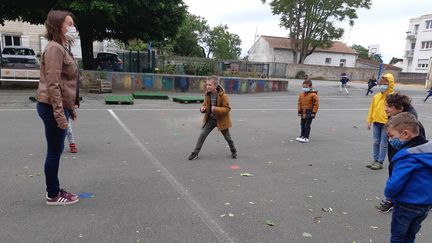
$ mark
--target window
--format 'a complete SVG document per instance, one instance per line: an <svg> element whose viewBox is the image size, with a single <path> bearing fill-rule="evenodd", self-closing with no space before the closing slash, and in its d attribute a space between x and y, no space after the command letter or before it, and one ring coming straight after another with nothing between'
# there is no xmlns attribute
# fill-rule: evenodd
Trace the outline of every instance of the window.
<svg viewBox="0 0 432 243"><path fill-rule="evenodd" d="M422 44L422 48L420 49L431 49L432 47L432 41L423 41Z"/></svg>
<svg viewBox="0 0 432 243"><path fill-rule="evenodd" d="M415 48L415 43L411 43L411 50L414 50Z"/></svg>
<svg viewBox="0 0 432 243"><path fill-rule="evenodd" d="M340 65L338 66L342 67L345 67L346 65L346 59L340 59Z"/></svg>
<svg viewBox="0 0 432 243"><path fill-rule="evenodd" d="M428 20L427 22L426 20L426 29L432 29L432 20Z"/></svg>
<svg viewBox="0 0 432 243"><path fill-rule="evenodd" d="M325 58L325 64L331 64L331 58Z"/></svg>
<svg viewBox="0 0 432 243"><path fill-rule="evenodd" d="M429 60L427 59L418 59L417 64L418 64L417 67L419 69L427 69L429 64L428 63Z"/></svg>
<svg viewBox="0 0 432 243"><path fill-rule="evenodd" d="M21 37L19 36L4 35L4 40L5 46L20 46L21 44Z"/></svg>
<svg viewBox="0 0 432 243"><path fill-rule="evenodd" d="M414 27L414 34L417 35L418 33L419 26L417 23Z"/></svg>

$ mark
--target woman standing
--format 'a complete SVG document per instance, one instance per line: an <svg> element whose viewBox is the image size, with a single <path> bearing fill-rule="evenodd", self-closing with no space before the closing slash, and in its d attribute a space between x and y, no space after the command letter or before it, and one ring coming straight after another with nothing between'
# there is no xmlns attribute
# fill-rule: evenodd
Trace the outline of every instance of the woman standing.
<svg viewBox="0 0 432 243"><path fill-rule="evenodd" d="M68 48L73 41L77 36L77 34L71 12L56 10L52 10L48 13L45 25L47 32L46 37L49 41L41 57L40 76L40 80L37 92L37 111L43 122L45 129L45 133L47 144L47 154L44 168L46 180L46 188L47 192L46 201L47 205L63 205L76 203L79 201L78 196L61 189L58 177L58 173L60 160L64 147L64 142L68 125L68 118L75 120L77 116L75 110L75 106L79 106L78 101L78 68Z"/></svg>

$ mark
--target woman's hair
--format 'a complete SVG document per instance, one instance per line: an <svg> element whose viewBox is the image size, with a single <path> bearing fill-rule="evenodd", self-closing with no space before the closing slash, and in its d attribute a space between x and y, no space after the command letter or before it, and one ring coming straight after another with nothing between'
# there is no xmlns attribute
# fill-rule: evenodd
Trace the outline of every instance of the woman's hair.
<svg viewBox="0 0 432 243"><path fill-rule="evenodd" d="M406 95L405 95L398 92L396 93L387 95L386 100L387 105L390 107L394 107L399 110L401 109L404 111L406 111L411 105L411 98Z"/></svg>
<svg viewBox="0 0 432 243"><path fill-rule="evenodd" d="M69 16L73 17L72 13L68 11L56 10L51 10L48 14L45 23L46 31L45 37L50 41L55 41L61 44L64 42L65 38L62 32L62 27L66 17Z"/></svg>
<svg viewBox="0 0 432 243"><path fill-rule="evenodd" d="M303 85L308 85L306 86L312 87L312 81L308 79L303 81Z"/></svg>

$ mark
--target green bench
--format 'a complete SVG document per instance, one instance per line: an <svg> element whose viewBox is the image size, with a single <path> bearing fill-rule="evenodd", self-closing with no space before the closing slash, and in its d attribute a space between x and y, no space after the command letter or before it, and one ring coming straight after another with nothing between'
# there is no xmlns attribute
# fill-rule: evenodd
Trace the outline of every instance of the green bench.
<svg viewBox="0 0 432 243"><path fill-rule="evenodd" d="M168 95L166 95L162 93L155 93L149 92L135 91L137 92L133 92L132 94L135 99L150 99L165 100L169 99Z"/></svg>
<svg viewBox="0 0 432 243"><path fill-rule="evenodd" d="M115 104L128 105L132 105L134 102L134 98L130 95L123 96L117 95L111 95L105 97L105 103L108 104Z"/></svg>

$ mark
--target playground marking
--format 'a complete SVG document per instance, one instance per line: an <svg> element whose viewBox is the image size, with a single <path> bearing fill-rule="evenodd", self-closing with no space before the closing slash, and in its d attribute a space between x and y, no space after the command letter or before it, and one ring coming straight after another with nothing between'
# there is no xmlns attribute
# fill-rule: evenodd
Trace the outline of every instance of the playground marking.
<svg viewBox="0 0 432 243"><path fill-rule="evenodd" d="M83 111L138 111L195 111L195 112L199 109L195 108L193 109L177 108L179 109L168 108L164 109L164 108L157 109L151 108L140 108L108 109L100 108L102 109L78 109L78 112ZM233 109L233 111L297 111L297 109L274 108L235 108L237 109ZM318 110L323 111L367 111L370 109L366 108L321 108ZM30 111L36 111L36 109L0 109L0 112L9 112Z"/></svg>
<svg viewBox="0 0 432 243"><path fill-rule="evenodd" d="M182 184L180 184L177 180L161 163L141 142L135 135L119 118L112 109L108 109L108 111L123 129L130 137L140 149L143 153L150 161L160 172L173 188L178 192L191 208L207 226L213 233L217 239L221 242L235 242L229 236L218 224L191 195Z"/></svg>

